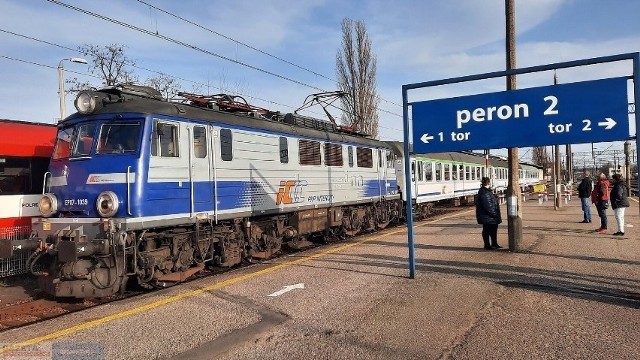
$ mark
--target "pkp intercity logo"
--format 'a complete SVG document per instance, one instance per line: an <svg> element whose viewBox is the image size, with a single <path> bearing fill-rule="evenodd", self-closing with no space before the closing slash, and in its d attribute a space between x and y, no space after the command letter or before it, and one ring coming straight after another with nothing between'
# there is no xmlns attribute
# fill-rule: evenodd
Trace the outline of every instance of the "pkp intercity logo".
<svg viewBox="0 0 640 360"><path fill-rule="evenodd" d="M306 180L281 180L277 195L276 201L276 205L300 203L304 201L302 194L303 188L308 185Z"/></svg>

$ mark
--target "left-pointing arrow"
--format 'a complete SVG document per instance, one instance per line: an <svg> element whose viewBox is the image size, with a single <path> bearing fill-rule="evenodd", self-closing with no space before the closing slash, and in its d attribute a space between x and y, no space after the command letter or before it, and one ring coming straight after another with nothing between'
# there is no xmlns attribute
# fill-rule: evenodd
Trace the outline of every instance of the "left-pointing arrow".
<svg viewBox="0 0 640 360"><path fill-rule="evenodd" d="M429 140L431 140L435 137L429 135L428 133L424 134L420 138L423 143L429 143Z"/></svg>
<svg viewBox="0 0 640 360"><path fill-rule="evenodd" d="M598 126L604 126L606 131L612 128L617 124L615 120L611 118L605 118L606 121L600 122L598 122Z"/></svg>

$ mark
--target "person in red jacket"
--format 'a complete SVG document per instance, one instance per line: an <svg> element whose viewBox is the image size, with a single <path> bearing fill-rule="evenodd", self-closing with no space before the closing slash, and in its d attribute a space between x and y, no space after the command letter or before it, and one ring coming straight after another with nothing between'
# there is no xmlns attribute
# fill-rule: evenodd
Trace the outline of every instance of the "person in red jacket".
<svg viewBox="0 0 640 360"><path fill-rule="evenodd" d="M594 188L591 197L592 201L596 206L600 220L601 224L600 228L594 230L599 233L607 233L607 217L606 210L609 206L609 188L610 184L609 181L604 173L601 173L598 182Z"/></svg>

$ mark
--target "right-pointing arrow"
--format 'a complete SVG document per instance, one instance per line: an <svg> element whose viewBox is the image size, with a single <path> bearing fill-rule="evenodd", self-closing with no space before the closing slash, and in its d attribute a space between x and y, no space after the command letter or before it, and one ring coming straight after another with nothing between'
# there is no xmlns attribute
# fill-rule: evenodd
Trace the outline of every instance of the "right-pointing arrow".
<svg viewBox="0 0 640 360"><path fill-rule="evenodd" d="M606 131L614 127L617 123L611 118L605 118L606 121L600 122L598 122L598 126L604 126Z"/></svg>

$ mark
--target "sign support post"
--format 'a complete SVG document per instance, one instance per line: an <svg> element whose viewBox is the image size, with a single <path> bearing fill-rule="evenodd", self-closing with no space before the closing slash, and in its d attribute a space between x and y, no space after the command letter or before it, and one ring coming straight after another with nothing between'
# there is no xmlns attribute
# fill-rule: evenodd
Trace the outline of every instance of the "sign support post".
<svg viewBox="0 0 640 360"><path fill-rule="evenodd" d="M508 165L509 169L507 193L507 206L508 240L509 250L514 251L519 251L522 237L522 207L519 180L518 147L512 147L508 149ZM505 0L506 34L506 66L507 70L511 70L515 68L516 62L515 39L515 11L514 0ZM511 74L506 77L507 84L507 91L516 90L516 74Z"/></svg>

